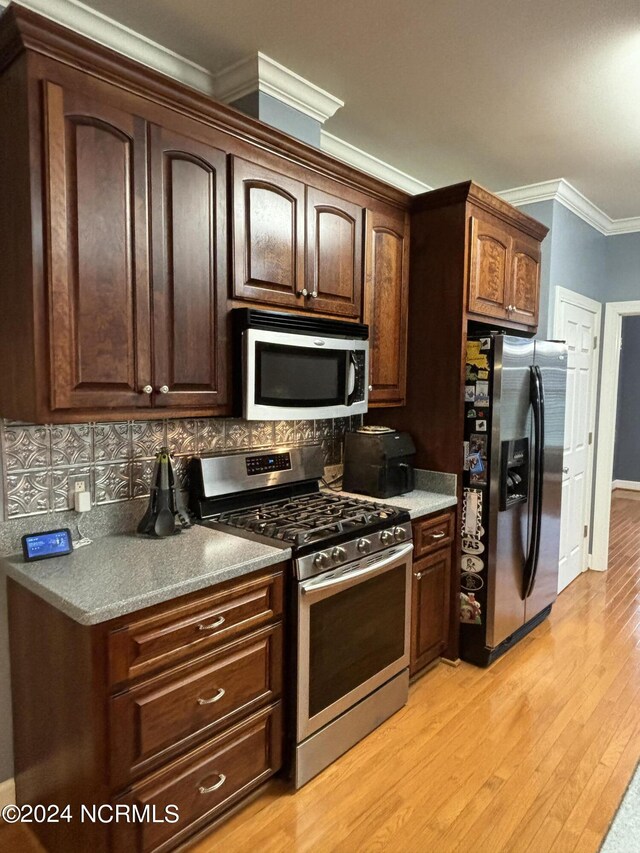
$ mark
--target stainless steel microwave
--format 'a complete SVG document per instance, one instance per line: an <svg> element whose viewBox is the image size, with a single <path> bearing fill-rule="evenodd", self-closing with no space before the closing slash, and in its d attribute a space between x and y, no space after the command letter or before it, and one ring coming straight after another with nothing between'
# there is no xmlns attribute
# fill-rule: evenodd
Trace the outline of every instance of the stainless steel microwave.
<svg viewBox="0 0 640 853"><path fill-rule="evenodd" d="M248 420L282 420L332 418L361 414L367 411L369 357L368 326L343 321L253 309L234 309L234 333L242 356L242 414Z"/></svg>

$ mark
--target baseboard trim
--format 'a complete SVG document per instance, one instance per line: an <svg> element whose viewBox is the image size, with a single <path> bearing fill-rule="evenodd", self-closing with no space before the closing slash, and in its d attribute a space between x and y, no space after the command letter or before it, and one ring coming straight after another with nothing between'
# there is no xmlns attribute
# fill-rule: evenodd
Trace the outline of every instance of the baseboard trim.
<svg viewBox="0 0 640 853"><path fill-rule="evenodd" d="M640 481L616 480L612 481L612 490L620 489L627 490L636 491L640 491Z"/></svg>
<svg viewBox="0 0 640 853"><path fill-rule="evenodd" d="M10 778L0 783L0 808L1 808L7 805L15 804L15 788L14 779Z"/></svg>

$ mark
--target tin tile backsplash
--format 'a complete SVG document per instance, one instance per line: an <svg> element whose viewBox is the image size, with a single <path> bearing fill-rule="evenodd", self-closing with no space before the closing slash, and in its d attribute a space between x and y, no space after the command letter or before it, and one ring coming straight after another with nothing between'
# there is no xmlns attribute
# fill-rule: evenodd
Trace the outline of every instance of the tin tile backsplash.
<svg viewBox="0 0 640 853"><path fill-rule="evenodd" d="M317 442L322 444L327 466L341 463L344 432L362 421L358 416L352 424L348 418L317 421L283 421L275 422L212 418L61 425L33 425L0 420L3 485L3 519L9 519L72 509L73 482L80 476L89 477L93 505L114 503L146 496L149 491L155 453L161 445L167 444L174 455L177 476L186 486L186 464L189 457L197 453L226 451Z"/></svg>

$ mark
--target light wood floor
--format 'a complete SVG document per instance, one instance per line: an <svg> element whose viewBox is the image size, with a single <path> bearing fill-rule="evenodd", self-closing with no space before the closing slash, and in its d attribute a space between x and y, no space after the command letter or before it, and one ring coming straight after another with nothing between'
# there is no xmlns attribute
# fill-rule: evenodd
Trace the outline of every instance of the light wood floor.
<svg viewBox="0 0 640 853"><path fill-rule="evenodd" d="M468 851L475 853L570 851L597 851L640 757L640 502L617 498L613 500L610 572L582 574L559 598L550 618L487 671L463 664L457 669L441 665L412 686L409 705L300 791L291 795L282 784L273 788L193 848L194 853L303 851L352 853L366 851L393 853Z"/></svg>
<svg viewBox="0 0 640 853"><path fill-rule="evenodd" d="M560 596L550 618L487 671L464 664L456 669L441 665L412 686L409 705L295 795L282 783L274 783L269 790L192 849L192 853L297 853L335 851L342 853L448 853L452 851L479 853L545 853L549 851L587 853L598 849L640 757L640 501L613 499L610 572L583 574ZM13 838L8 848L0 826L0 851L34 850Z"/></svg>

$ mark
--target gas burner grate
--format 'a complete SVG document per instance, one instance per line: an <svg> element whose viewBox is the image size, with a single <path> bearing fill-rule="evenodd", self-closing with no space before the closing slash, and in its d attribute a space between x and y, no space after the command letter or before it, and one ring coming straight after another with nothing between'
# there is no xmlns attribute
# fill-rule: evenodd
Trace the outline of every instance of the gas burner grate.
<svg viewBox="0 0 640 853"><path fill-rule="evenodd" d="M221 523L300 546L322 541L346 532L357 532L376 522L395 519L398 509L371 501L323 493L314 494L262 504L240 511L223 512L215 519Z"/></svg>

